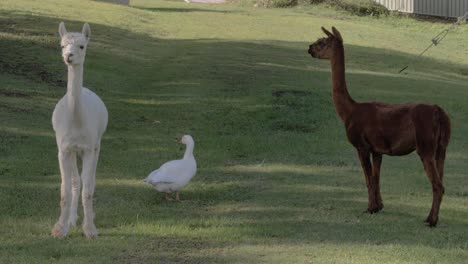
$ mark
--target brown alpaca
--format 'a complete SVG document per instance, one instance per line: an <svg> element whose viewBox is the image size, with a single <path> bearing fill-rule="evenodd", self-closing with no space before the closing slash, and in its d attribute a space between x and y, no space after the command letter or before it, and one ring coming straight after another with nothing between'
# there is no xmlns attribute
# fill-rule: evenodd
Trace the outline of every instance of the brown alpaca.
<svg viewBox="0 0 468 264"><path fill-rule="evenodd" d="M345 64L343 40L340 33L333 26L332 33L322 27L323 32L329 37L320 39L309 46L308 52L312 57L320 59L329 59L331 63L333 100L337 113L344 123L349 142L356 148L365 176L368 193L368 213L376 213L383 209L379 180L382 155L399 156L406 155L416 150L421 159L427 175L432 185L433 197L432 207L426 221L430 227L436 226L438 219L439 210L444 192L443 179L446 150L449 142L451 129L449 117L439 106L422 103L389 104L378 102L368 102L360 103L353 100L348 92L345 77ZM372 154L372 164L370 159Z"/></svg>

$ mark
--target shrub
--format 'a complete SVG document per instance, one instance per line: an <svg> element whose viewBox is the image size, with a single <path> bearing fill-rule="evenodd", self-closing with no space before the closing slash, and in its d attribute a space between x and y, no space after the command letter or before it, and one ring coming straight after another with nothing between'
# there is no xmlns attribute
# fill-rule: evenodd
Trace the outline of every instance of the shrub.
<svg viewBox="0 0 468 264"><path fill-rule="evenodd" d="M308 0L307 2L313 5L315 4L319 4L329 1L327 0Z"/></svg>
<svg viewBox="0 0 468 264"><path fill-rule="evenodd" d="M363 16L375 16L386 15L390 12L383 6L379 4L372 0L257 0L256 7L277 8L292 7L298 5L299 1L302 4L311 4L309 5L325 4L341 9L356 15Z"/></svg>
<svg viewBox="0 0 468 264"><path fill-rule="evenodd" d="M389 11L384 6L377 3L371 0L330 0L331 3L339 8L349 12L356 15L364 16L368 15L373 16L388 15ZM310 0L313 1L315 0Z"/></svg>
<svg viewBox="0 0 468 264"><path fill-rule="evenodd" d="M262 7L271 8L269 7L278 8L283 8L296 6L298 4L298 0L258 0L255 6L258 7Z"/></svg>

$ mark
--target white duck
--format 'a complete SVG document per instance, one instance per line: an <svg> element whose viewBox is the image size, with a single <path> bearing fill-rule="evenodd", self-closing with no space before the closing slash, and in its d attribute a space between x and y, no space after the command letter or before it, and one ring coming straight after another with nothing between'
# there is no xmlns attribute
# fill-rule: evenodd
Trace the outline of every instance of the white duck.
<svg viewBox="0 0 468 264"><path fill-rule="evenodd" d="M194 141L190 135L184 135L179 142L186 145L186 150L183 159L179 160L173 160L165 163L158 169L150 173L148 177L142 181L154 186L157 191L166 193L166 200L170 200L169 194L176 191L176 200L180 201L179 192L188 183L196 173L197 167L195 159L193 155Z"/></svg>

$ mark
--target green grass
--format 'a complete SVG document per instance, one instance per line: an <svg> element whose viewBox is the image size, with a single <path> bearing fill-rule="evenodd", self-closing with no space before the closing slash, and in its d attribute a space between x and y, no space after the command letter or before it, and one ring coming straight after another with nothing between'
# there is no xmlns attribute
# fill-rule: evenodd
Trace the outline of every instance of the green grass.
<svg viewBox="0 0 468 264"><path fill-rule="evenodd" d="M465 46L468 29L462 26L420 59L415 58L432 37L449 25L395 17L377 18L358 17L321 6L302 6L290 9L256 9L243 3L211 6L187 4L181 1L133 0L131 8L92 1L2 0L0 4L0 191L0 263L465 263L468 256L468 177L467 104L468 58ZM367 205L367 193L362 172L353 148L346 140L344 130L331 102L329 62L311 59L306 52L309 43L322 36L321 25L340 29L345 40L347 56L347 78L352 96L358 101L375 100L391 102L428 101L439 104L451 114L453 130L446 168L446 189L438 228L428 229L423 223L431 204L431 189L418 157L414 153L405 157L384 157L381 183L385 209L377 215L362 214ZM73 229L65 240L50 237L50 229L58 218L60 180L55 139L50 120L54 105L65 92L66 69L61 60L57 29L60 21L65 21L69 31L81 30L83 22L90 22L92 35L85 66L85 85L98 93L109 109L109 126L102 143L95 199L96 224L101 234L97 240L85 240L80 229ZM163 196L141 182L146 175L165 161L179 157L183 152L173 139L185 133L193 134L196 142L195 154L199 167L198 174L181 194L182 203L166 203ZM412 60L410 68L402 76L395 73Z"/></svg>

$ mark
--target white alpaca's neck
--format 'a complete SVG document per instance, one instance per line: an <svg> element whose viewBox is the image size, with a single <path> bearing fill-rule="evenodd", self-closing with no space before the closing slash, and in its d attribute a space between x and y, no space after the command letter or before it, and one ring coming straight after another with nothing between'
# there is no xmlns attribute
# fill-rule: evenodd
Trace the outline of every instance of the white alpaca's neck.
<svg viewBox="0 0 468 264"><path fill-rule="evenodd" d="M68 73L67 94L68 106L70 111L74 116L78 117L79 112L79 108L81 95L83 83L83 64L73 65L68 66Z"/></svg>
<svg viewBox="0 0 468 264"><path fill-rule="evenodd" d="M193 158L193 154L194 144L193 142L186 144L186 150L184 155L184 159Z"/></svg>

